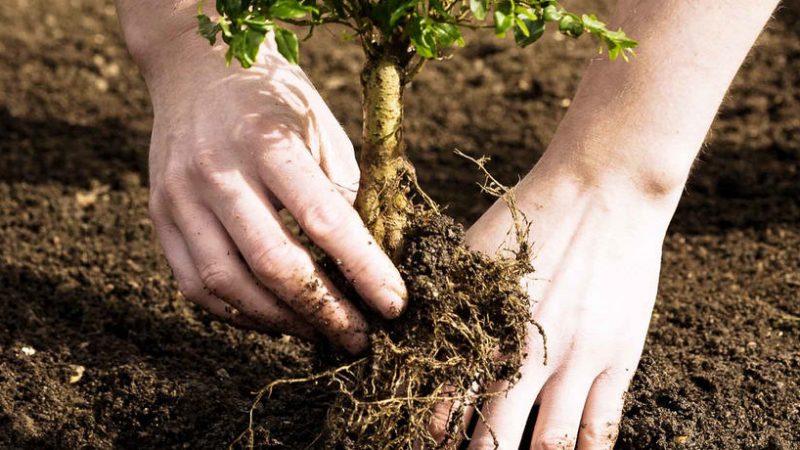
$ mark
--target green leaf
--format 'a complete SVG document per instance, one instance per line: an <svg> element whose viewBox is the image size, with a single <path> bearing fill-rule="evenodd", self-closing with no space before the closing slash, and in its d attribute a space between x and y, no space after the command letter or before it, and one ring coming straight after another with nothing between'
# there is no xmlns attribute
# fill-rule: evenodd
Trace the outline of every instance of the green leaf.
<svg viewBox="0 0 800 450"><path fill-rule="evenodd" d="M531 21L535 21L539 19L539 18L536 13L532 8L517 8L516 11L517 12L519 17L526 18L530 20Z"/></svg>
<svg viewBox="0 0 800 450"><path fill-rule="evenodd" d="M563 16L563 11L558 8L554 5L549 5L543 9L543 16L546 21L556 22L560 20Z"/></svg>
<svg viewBox="0 0 800 450"><path fill-rule="evenodd" d="M462 46L465 44L458 27L452 24L443 22L433 22L430 28L437 48L448 47L454 44Z"/></svg>
<svg viewBox="0 0 800 450"><path fill-rule="evenodd" d="M531 21L521 14L517 19L517 26L514 30L515 38L516 43L522 47L526 47L541 38L545 30L545 22L544 18L535 21ZM525 31L529 31L526 35Z"/></svg>
<svg viewBox="0 0 800 450"><path fill-rule="evenodd" d="M387 34L390 34L400 20L414 10L420 0L384 0L375 4L371 10L370 17L374 22L378 24L382 31Z"/></svg>
<svg viewBox="0 0 800 450"><path fill-rule="evenodd" d="M579 19L582 24L581 28L585 29L599 37L606 45L608 49L609 59L615 60L621 55L627 62L629 53L633 54L633 50L638 44L635 40L631 39L620 29L613 31L608 29L605 23L599 20L593 15L584 15Z"/></svg>
<svg viewBox="0 0 800 450"><path fill-rule="evenodd" d="M584 14L580 19L582 22L584 27L591 32L598 33L607 30L606 24L601 21L599 21L595 15L590 15Z"/></svg>
<svg viewBox="0 0 800 450"><path fill-rule="evenodd" d="M237 59L244 68L249 68L254 64L261 44L264 41L266 33L248 28L235 34L230 44L230 48L233 56Z"/></svg>
<svg viewBox="0 0 800 450"><path fill-rule="evenodd" d="M517 32L521 33L525 37L530 37L530 31L524 19L524 16L520 15L515 19L515 24L517 28L515 29L515 33Z"/></svg>
<svg viewBox="0 0 800 450"><path fill-rule="evenodd" d="M240 16L243 11L242 4L242 0L217 0L216 4L218 12L223 15L230 17L236 17Z"/></svg>
<svg viewBox="0 0 800 450"><path fill-rule="evenodd" d="M226 50L225 58L227 67L228 65L229 67L231 63L233 58L233 48L229 46L227 52Z"/></svg>
<svg viewBox="0 0 800 450"><path fill-rule="evenodd" d="M295 33L287 29L276 27L275 32L275 41L279 52L289 62L293 64L298 64L299 60L299 42Z"/></svg>
<svg viewBox="0 0 800 450"><path fill-rule="evenodd" d="M244 24L248 26L250 29L266 33L269 29L271 24L265 17L261 16L254 16L248 18L244 20Z"/></svg>
<svg viewBox="0 0 800 450"><path fill-rule="evenodd" d="M314 9L303 5L296 0L277 0L269 9L269 16L275 19L282 20L288 20L299 19L304 17Z"/></svg>
<svg viewBox="0 0 800 450"><path fill-rule="evenodd" d="M410 25L410 36L412 44L417 52L421 57L430 59L436 57L438 52L435 41L433 38L428 21L416 15L414 15L411 20Z"/></svg>
<svg viewBox="0 0 800 450"><path fill-rule="evenodd" d="M488 0L470 0L469 6L471 11L476 19L480 20L484 20L486 16L486 13L488 9Z"/></svg>
<svg viewBox="0 0 800 450"><path fill-rule="evenodd" d="M390 29L395 27L398 21L410 10L414 9L419 2L419 0L407 0L399 5L391 14L389 20L389 25Z"/></svg>
<svg viewBox="0 0 800 450"><path fill-rule="evenodd" d="M609 53L609 58L612 60L616 60L621 55L625 61L628 61L628 53L633 54L634 53L633 49L638 46L638 42L627 37L623 31L619 30L615 32L608 32L606 36L603 39L607 46Z"/></svg>
<svg viewBox="0 0 800 450"><path fill-rule="evenodd" d="M198 22L198 31L200 35L209 41L211 45L215 45L217 35L220 30L219 24L212 22L208 16L204 14L200 14L197 16Z"/></svg>
<svg viewBox="0 0 800 450"><path fill-rule="evenodd" d="M509 1L505 1L497 6L494 12L495 30L495 34L499 37L504 37L506 32L514 25L514 12L515 6L513 2Z"/></svg>

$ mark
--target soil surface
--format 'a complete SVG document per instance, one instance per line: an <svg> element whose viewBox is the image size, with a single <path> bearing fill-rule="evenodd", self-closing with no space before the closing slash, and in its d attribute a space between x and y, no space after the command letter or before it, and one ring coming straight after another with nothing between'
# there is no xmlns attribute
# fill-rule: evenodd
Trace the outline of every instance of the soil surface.
<svg viewBox="0 0 800 450"><path fill-rule="evenodd" d="M147 217L146 156L152 114L144 84L122 45L111 0L5 0L0 7L0 235L0 448L224 448L243 430L253 392L269 380L307 370L310 350L293 340L238 331L214 320L180 297L155 240ZM644 354L629 397L617 449L800 449L800 174L800 5L787 3L771 23L737 79L714 126L666 240L659 296ZM453 149L494 158L490 168L509 184L528 169L541 153L565 111L587 57L595 50L591 41L559 41L551 36L525 52L490 37L472 37L452 61L431 64L407 92L408 139L424 186L458 218L469 224L492 202L474 184L479 177L471 163L453 155ZM360 113L357 75L361 62L359 47L322 30L304 47L303 64L354 140L359 136ZM286 405L288 427L301 418L308 434L315 432L311 405Z"/></svg>

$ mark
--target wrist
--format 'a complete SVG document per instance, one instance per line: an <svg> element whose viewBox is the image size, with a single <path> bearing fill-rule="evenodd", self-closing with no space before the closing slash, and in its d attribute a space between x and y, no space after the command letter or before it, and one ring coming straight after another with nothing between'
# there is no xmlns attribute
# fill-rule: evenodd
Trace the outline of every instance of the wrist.
<svg viewBox="0 0 800 450"><path fill-rule="evenodd" d="M197 5L195 0L117 0L117 8L120 25L127 48L149 85L154 77L170 65L177 65L188 52L201 49L204 42L197 34ZM205 41L205 48L208 52L208 45Z"/></svg>
<svg viewBox="0 0 800 450"><path fill-rule="evenodd" d="M566 169L552 174L541 175L541 179L535 179L540 175L533 172L523 179L515 190L515 194L520 200L520 206L524 212L531 212L541 207L542 199L559 208L569 208L584 202L594 204L597 209L609 214L629 217L652 224L657 224L665 230L675 211L681 190L672 191L673 195L661 194L654 194L634 183L609 173L597 174L588 177L584 172L577 173Z"/></svg>
<svg viewBox="0 0 800 450"><path fill-rule="evenodd" d="M553 159L552 153L542 158L536 166L518 185L514 190L517 205L525 215L531 218L546 216L553 217L561 215L568 216L579 210L584 210L596 217L605 217L603 226L608 225L614 227L622 226L633 234L640 232L650 236L659 235L663 237L675 211L682 189L678 187L655 191L628 177L621 175L613 169L588 167L579 161L566 162Z"/></svg>
<svg viewBox="0 0 800 450"><path fill-rule="evenodd" d="M689 174L693 158L685 157L688 152L674 151L675 142L663 142L658 137L627 130L617 132L604 125L598 126L589 120L573 124L565 120L548 149L529 176L534 177L551 174L562 180L568 180L584 191L609 192L616 196L668 210L671 215L677 205Z"/></svg>
<svg viewBox="0 0 800 450"><path fill-rule="evenodd" d="M562 167L557 170L543 170L541 163L513 189L515 204L529 226L532 254L535 258L547 247L547 254L555 255L568 248L572 240L589 238L598 239L614 247L625 247L631 245L650 248L654 253L659 250L675 208L668 202L656 201L623 183L608 184L593 182L587 183L584 176L573 173ZM471 248L495 255L499 249L516 249L513 218L505 201L500 199L468 231L467 240Z"/></svg>

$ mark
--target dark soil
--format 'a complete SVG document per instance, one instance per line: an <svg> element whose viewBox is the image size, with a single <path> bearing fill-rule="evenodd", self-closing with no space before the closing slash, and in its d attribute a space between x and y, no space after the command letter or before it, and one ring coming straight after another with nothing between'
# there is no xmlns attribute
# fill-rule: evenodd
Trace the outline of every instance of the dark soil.
<svg viewBox="0 0 800 450"><path fill-rule="evenodd" d="M146 157L151 113L144 85L120 43L112 2L97 0L9 0L0 5L0 233L0 448L223 448L246 427L246 414L255 392L269 380L308 372L311 350L290 339L271 338L228 328L181 299L155 241L146 213ZM711 134L666 240L659 298L641 364L628 401L618 445L620 449L707 448L800 449L800 175L800 7L787 3L770 25L738 77ZM548 40L525 51L487 37L474 39L451 62L431 64L408 91L408 138L424 187L440 202L452 205L448 212L469 223L493 200L478 193L475 167L452 154L453 148L494 158L490 168L509 184L526 171L542 152L575 89L584 59L594 51L592 43ZM305 50L303 63L352 137L359 136L359 48L321 30ZM304 404L285 404L286 421L279 425L309 434L315 433L315 398Z"/></svg>

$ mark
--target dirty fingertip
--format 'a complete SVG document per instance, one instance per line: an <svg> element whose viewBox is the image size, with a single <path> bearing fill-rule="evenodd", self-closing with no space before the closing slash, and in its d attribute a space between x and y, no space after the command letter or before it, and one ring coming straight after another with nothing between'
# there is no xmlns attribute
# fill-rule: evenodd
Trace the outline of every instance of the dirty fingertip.
<svg viewBox="0 0 800 450"><path fill-rule="evenodd" d="M384 296L381 312L384 317L388 319L395 319L402 315L407 306L407 294L404 287L400 293L391 289L387 289Z"/></svg>

